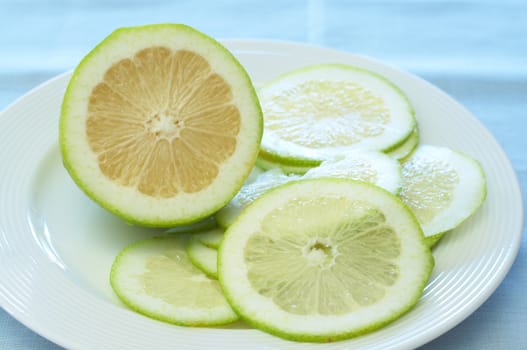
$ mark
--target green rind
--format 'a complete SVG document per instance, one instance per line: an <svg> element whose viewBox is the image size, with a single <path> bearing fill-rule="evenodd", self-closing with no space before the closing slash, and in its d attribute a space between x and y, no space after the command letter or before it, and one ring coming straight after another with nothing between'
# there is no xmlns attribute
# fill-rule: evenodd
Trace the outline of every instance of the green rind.
<svg viewBox="0 0 527 350"><path fill-rule="evenodd" d="M275 158L273 158L261 151L256 161L257 166L265 170L269 170L273 169L278 168L282 169L286 174L295 174L302 175L312 168L318 166L322 163L317 161L317 164L310 165L298 164L287 163L287 160Z"/></svg>
<svg viewBox="0 0 527 350"><path fill-rule="evenodd" d="M164 233L169 234L180 234L193 233L197 233L214 229L219 226L214 217L215 216L206 217L206 218L191 224L183 225L178 226L167 229Z"/></svg>
<svg viewBox="0 0 527 350"><path fill-rule="evenodd" d="M404 142L396 148L386 152L385 153L401 162L403 162L410 157L413 152L418 147L420 139L420 135L418 127L416 127Z"/></svg>
<svg viewBox="0 0 527 350"><path fill-rule="evenodd" d="M421 296L429 280L435 264L434 258L429 249L420 225L412 212L402 200L390 192L369 183L349 179L331 178L320 178L318 179L298 180L284 184L267 192L248 206L252 206L267 195L294 185L298 182L313 181L353 182L372 187L389 195L396 201L397 201L409 216L415 227L418 232L421 242L428 250L426 265L426 276L416 290L411 303L397 311L392 316L374 324L358 329L351 330L347 332L322 334L318 335L286 332L277 327L264 322L260 322L251 315L247 315L236 299L229 293L229 289L226 285L221 272L223 268L223 254L229 254L225 252L225 246L222 244L218 250L218 279L223 290L225 296L232 308L239 316L241 320L256 328L281 338L294 341L324 343L348 339L363 335L374 331L395 321L415 307ZM248 210L244 210L240 216L248 216ZM225 235L229 234L230 230L226 229Z"/></svg>
<svg viewBox="0 0 527 350"><path fill-rule="evenodd" d="M218 249L220 245L223 238L224 232L225 231L221 228L214 228L216 229L208 230L203 232L199 232L192 235L200 242L200 243L210 248L214 249Z"/></svg>
<svg viewBox="0 0 527 350"><path fill-rule="evenodd" d="M216 270L210 268L202 259L197 252L196 249L204 248L207 249L216 250L201 243L197 238L193 236L188 240L186 248L187 254L189 258L193 265L199 269L208 276L214 279L218 279L218 274L217 267L216 265Z"/></svg>
<svg viewBox="0 0 527 350"><path fill-rule="evenodd" d="M403 145L406 140L417 126L417 122L415 116L415 111L407 95L396 85L385 77L373 71L359 67L340 63L328 63L312 65L294 70L283 74L267 82L258 88L258 91L261 91L284 79L300 74L326 67L331 68L337 67L343 69L358 71L375 76L387 84L399 95L405 100L407 105L409 114L412 116L413 124L406 135L405 135L397 142L382 149L376 151L386 152L390 152ZM260 157L264 156L268 160L275 163L291 165L292 166L309 166L313 167L318 165L325 159L302 157L293 157L281 154L262 145L260 152Z"/></svg>
<svg viewBox="0 0 527 350"><path fill-rule="evenodd" d="M164 322L181 326L196 327L204 327L224 325L237 321L239 318L237 314L230 315L232 316L211 321L209 320L203 320L200 322L190 322L166 316L166 315L156 313L137 305L121 292L120 288L115 284L115 276L121 263L121 258L132 250L152 240L188 239L183 236L178 236L176 237L155 237L134 242L135 243L130 244L120 251L113 262L110 273L109 282L114 292L123 303L132 310L147 317Z"/></svg>
<svg viewBox="0 0 527 350"><path fill-rule="evenodd" d="M254 157L250 162L254 165L256 160L263 133L263 115L257 94L249 75L245 69L238 60L229 50L216 40L209 36L187 25L170 23L163 23L161 24L152 24L140 26L118 28L97 45L83 58L75 69L69 82L66 89L61 107L61 114L59 122L59 143L64 167L68 172L73 180L82 191L91 199L100 206L117 216L123 219L129 224L135 224L147 227L167 227L190 224L194 223L214 213L228 203L232 197L236 194L243 184L244 180L239 183L233 190L230 196L218 202L215 206L192 217L184 218L172 218L153 220L131 216L125 210L111 205L103 198L98 197L93 191L87 188L75 169L70 166L70 158L65 139L65 132L67 120L65 116L68 112L67 102L75 84L77 73L81 71L93 55L94 55L110 42L114 40L118 40L120 33L131 31L146 30L150 30L154 31L158 28L167 27L199 35L227 55L237 68L240 74L240 78L243 79L249 90L253 103L257 106L258 114L258 121L257 126L259 130ZM252 167L248 167L245 171L244 179L249 176Z"/></svg>
<svg viewBox="0 0 527 350"><path fill-rule="evenodd" d="M451 231L446 231L434 235L425 237L425 242L427 246L431 249L435 247L444 236L446 234Z"/></svg>

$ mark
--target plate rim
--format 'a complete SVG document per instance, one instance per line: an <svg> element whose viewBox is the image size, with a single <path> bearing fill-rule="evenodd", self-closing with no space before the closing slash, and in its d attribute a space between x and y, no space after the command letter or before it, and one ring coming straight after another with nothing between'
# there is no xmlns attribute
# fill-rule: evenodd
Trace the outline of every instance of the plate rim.
<svg viewBox="0 0 527 350"><path fill-rule="evenodd" d="M444 322L432 332L427 333L413 344L407 341L406 345L422 345L440 336L462 322L476 310L492 295L508 274L518 254L521 244L524 221L524 206L519 179L511 161L499 143L481 121L476 117L464 106L441 89L418 76L402 70L397 67L370 57L346 51L299 42L280 40L256 39L224 39L219 41L235 52L238 48L262 46L266 48L283 47L306 50L316 50L322 53L344 54L366 60L410 76L446 97L459 108L460 108L485 130L494 141L502 158L507 164L511 172L513 182L512 186L518 191L519 201L517 226L519 231L514 235L514 241L501 263L500 267L494 275L487 287L482 292L476 303L469 303L465 312L461 312L448 322ZM74 337L66 337L62 334L49 334L45 325L35 321L26 313L19 313L14 305L9 305L2 291L6 286L0 280L0 306L15 319L43 337L61 346L75 346ZM35 93L44 90L49 86L69 77L72 71L67 71L53 77L38 85L9 104L0 113L0 118L9 113L13 109L22 104ZM0 235L4 226L0 223Z"/></svg>

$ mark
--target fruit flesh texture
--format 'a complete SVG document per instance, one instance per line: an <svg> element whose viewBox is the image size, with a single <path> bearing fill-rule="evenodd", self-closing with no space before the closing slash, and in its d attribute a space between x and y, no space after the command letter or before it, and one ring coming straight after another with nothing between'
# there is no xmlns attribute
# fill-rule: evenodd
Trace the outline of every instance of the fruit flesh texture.
<svg viewBox="0 0 527 350"><path fill-rule="evenodd" d="M145 195L160 198L172 197L182 192L189 193L198 192L211 184L218 174L221 163L234 153L236 146L236 137L240 129L240 113L232 101L232 90L221 76L213 72L205 59L199 55L187 50L173 51L165 47L151 47L137 52L133 58L127 58L115 63L106 73L103 81L93 88L88 105L87 135L91 149L97 156L99 166L104 175L123 186L133 187Z"/></svg>
<svg viewBox="0 0 527 350"><path fill-rule="evenodd" d="M315 200L293 200L284 207L271 211L262 222L261 232L254 235L248 241L245 252L245 258L248 268L248 277L254 288L262 295L272 299L274 303L287 312L302 315L332 315L345 314L374 303L383 298L386 289L396 281L398 274L397 260L401 249L399 240L393 229L386 224L384 216L381 212L359 201L350 201L345 198L334 197ZM330 227L316 222L321 210L323 215L335 216L334 212L347 212L354 213L352 217L344 215L338 220L332 222ZM291 218L304 218L291 226ZM280 266L289 266L285 270Z"/></svg>

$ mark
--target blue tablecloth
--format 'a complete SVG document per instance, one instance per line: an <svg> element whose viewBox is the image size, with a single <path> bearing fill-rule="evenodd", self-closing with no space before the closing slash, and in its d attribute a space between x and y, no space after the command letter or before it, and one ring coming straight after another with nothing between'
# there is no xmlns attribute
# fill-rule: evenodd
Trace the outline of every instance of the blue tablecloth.
<svg viewBox="0 0 527 350"><path fill-rule="evenodd" d="M176 22L189 24L217 38L258 38L300 41L371 56L420 76L446 91L475 114L497 138L510 158L524 189L527 184L527 61L527 2L522 0L491 1L487 0L438 0L430 1L408 0L337 1L325 0L200 1L138 0L0 0L0 110L33 87L59 73L72 69L90 49L116 27L159 22ZM527 271L526 240L524 236L517 259L506 279L486 303L457 327L423 347L423 349L527 349ZM0 309L0 350L39 349L56 349L60 348L31 331Z"/></svg>

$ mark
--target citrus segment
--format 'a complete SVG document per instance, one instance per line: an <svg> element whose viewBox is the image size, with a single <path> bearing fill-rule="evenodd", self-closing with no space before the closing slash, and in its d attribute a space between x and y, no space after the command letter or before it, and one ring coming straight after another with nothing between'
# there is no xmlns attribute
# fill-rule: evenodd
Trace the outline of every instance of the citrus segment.
<svg viewBox="0 0 527 350"><path fill-rule="evenodd" d="M426 145L420 145L408 159L402 164L403 184L400 196L413 212L422 226L425 236L432 236L453 229L476 211L483 202L486 194L486 183L485 176L480 164L476 161L466 156L445 147Z"/></svg>
<svg viewBox="0 0 527 350"><path fill-rule="evenodd" d="M214 40L187 26L167 24L118 29L92 51L76 68L64 97L60 129L60 144L65 165L75 181L87 194L104 207L134 223L155 226L169 226L191 222L210 215L226 203L241 186L255 162L262 131L262 118L258 100L247 74L232 54Z"/></svg>
<svg viewBox="0 0 527 350"><path fill-rule="evenodd" d="M133 310L150 317L167 322L188 326L205 326L223 324L233 322L238 318L229 305L223 295L218 281L210 278L192 264L186 252L186 239L183 235L175 237L160 237L143 240L132 244L123 249L116 258L112 266L110 277L111 286L122 301Z"/></svg>
<svg viewBox="0 0 527 350"><path fill-rule="evenodd" d="M375 186L354 180L325 178L291 182L264 194L247 207L226 233L219 249L218 264L219 279L228 300L241 317L258 328L289 339L305 341L329 341L351 337L373 330L395 319L410 309L418 300L433 268L433 257L425 244L421 229L413 216L397 197Z"/></svg>

